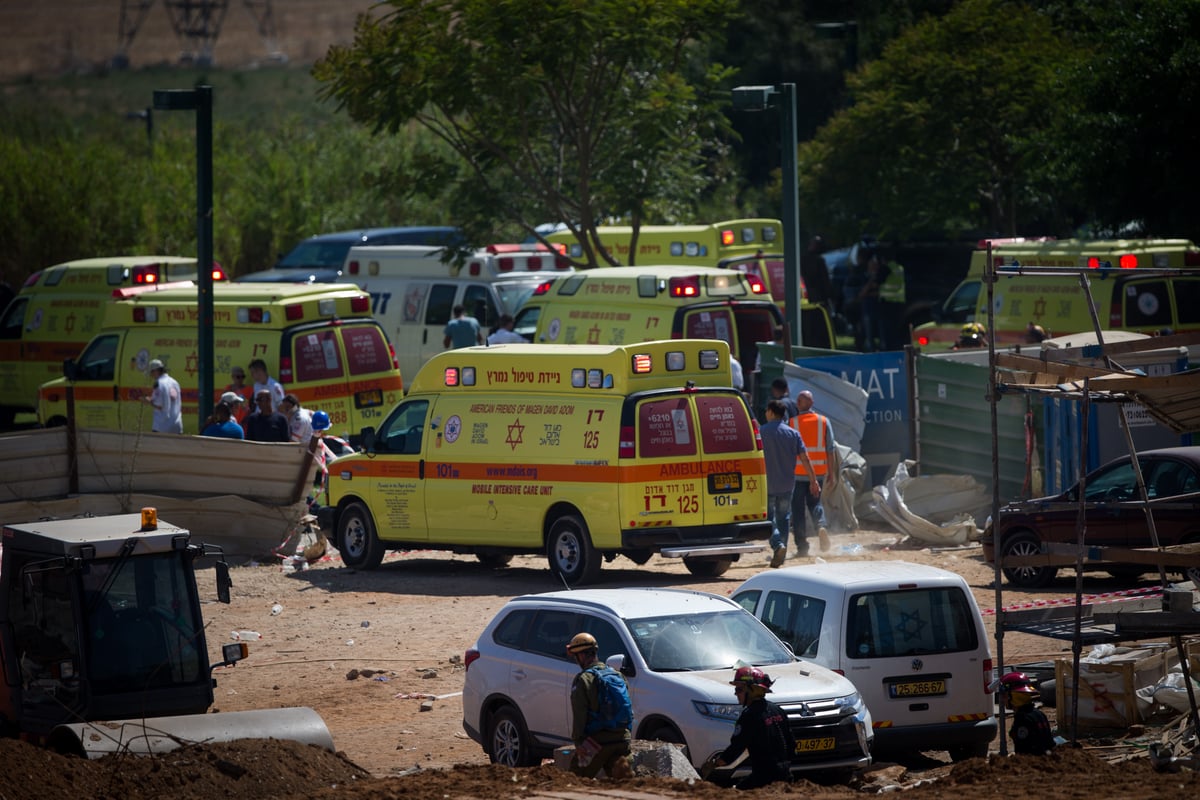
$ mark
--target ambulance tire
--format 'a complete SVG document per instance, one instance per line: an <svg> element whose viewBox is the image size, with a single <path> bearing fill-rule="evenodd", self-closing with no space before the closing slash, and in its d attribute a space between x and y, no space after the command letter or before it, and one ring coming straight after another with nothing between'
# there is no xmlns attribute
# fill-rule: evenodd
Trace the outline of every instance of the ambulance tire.
<svg viewBox="0 0 1200 800"><path fill-rule="evenodd" d="M649 562L655 553L654 550L647 548L639 548L641 549L625 550L622 554L639 566L644 565Z"/></svg>
<svg viewBox="0 0 1200 800"><path fill-rule="evenodd" d="M718 557L708 557L696 558L684 557L683 561L685 566L692 575L698 577L718 577L724 574L731 566L733 558L729 556L720 556Z"/></svg>
<svg viewBox="0 0 1200 800"><path fill-rule="evenodd" d="M369 510L361 502L351 502L341 512L338 519L336 546L346 566L361 569L373 569L380 566L385 550L377 535L374 523Z"/></svg>
<svg viewBox="0 0 1200 800"><path fill-rule="evenodd" d="M592 545L586 524L580 516L573 514L567 514L556 519L551 526L547 543L547 556L551 570L569 586L593 583L599 575L602 564L601 556Z"/></svg>

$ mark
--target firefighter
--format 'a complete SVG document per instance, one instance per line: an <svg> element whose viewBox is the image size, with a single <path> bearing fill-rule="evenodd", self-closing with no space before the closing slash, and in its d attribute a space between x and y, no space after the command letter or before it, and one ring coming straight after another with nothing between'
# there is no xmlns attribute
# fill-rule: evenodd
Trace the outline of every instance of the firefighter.
<svg viewBox="0 0 1200 800"><path fill-rule="evenodd" d="M1010 732L1016 754L1035 755L1045 755L1057 745L1046 715L1034 704L1038 691L1027 676L1020 672L1010 672L1000 678L997 687L1002 700L1007 708L1013 711L1013 722Z"/></svg>
<svg viewBox="0 0 1200 800"><path fill-rule="evenodd" d="M730 745L725 751L710 758L702 768L702 774L707 775L715 768L728 764L748 750L751 773L735 785L740 790L756 788L775 782L791 780L790 765L796 746L785 712L764 696L771 691L772 679L758 667L743 666L738 668L732 681L736 697L743 709L736 723Z"/></svg>

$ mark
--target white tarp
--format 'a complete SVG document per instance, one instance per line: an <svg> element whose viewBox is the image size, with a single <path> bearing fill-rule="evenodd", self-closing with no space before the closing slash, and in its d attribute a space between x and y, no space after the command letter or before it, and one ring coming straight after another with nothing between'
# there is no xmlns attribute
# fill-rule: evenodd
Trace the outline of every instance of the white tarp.
<svg viewBox="0 0 1200 800"><path fill-rule="evenodd" d="M980 538L982 531L976 526L974 513L983 499L983 489L969 476L943 475L912 477L908 474L908 462L902 462L884 485L874 487L872 508L887 522L897 530L923 542L938 545L962 545ZM961 503L962 507L955 514L954 503Z"/></svg>

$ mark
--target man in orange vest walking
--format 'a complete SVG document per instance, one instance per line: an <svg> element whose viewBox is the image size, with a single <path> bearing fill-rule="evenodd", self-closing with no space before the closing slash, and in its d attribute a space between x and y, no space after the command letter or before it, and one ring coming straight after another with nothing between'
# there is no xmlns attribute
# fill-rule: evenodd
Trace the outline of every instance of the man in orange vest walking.
<svg viewBox="0 0 1200 800"><path fill-rule="evenodd" d="M813 397L810 391L804 390L797 393L796 402L799 413L788 420L788 424L800 433L808 450L812 475L800 459L796 461L795 474L796 487L793 493L791 518L794 537L799 555L807 555L808 543L806 536L806 508L811 511L818 528L819 545L822 552L827 551L830 546L825 513L821 501L822 480L836 481L839 468L836 444L831 424L827 417L813 411Z"/></svg>

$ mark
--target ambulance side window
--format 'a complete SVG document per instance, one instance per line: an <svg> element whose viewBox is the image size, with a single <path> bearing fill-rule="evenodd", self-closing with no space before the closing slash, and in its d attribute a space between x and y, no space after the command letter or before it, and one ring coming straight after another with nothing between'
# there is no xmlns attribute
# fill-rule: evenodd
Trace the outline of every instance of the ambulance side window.
<svg viewBox="0 0 1200 800"><path fill-rule="evenodd" d="M81 355L78 361L78 378L84 380L109 381L114 380L115 372L115 362L118 346L119 336L99 336L90 343Z"/></svg>
<svg viewBox="0 0 1200 800"><path fill-rule="evenodd" d="M28 298L15 298L8 306L0 320L0 339L11 340L21 338L26 309L28 305Z"/></svg>
<svg viewBox="0 0 1200 800"><path fill-rule="evenodd" d="M425 325L445 325L451 318L457 287L452 284L436 284L431 289L427 299Z"/></svg>
<svg viewBox="0 0 1200 800"><path fill-rule="evenodd" d="M964 323L973 320L975 314L981 288L981 281L969 281L960 285L943 306L941 323Z"/></svg>
<svg viewBox="0 0 1200 800"><path fill-rule="evenodd" d="M384 424L378 434L375 447L376 452L413 455L420 453L423 433L429 404L428 400L417 400L401 405Z"/></svg>

